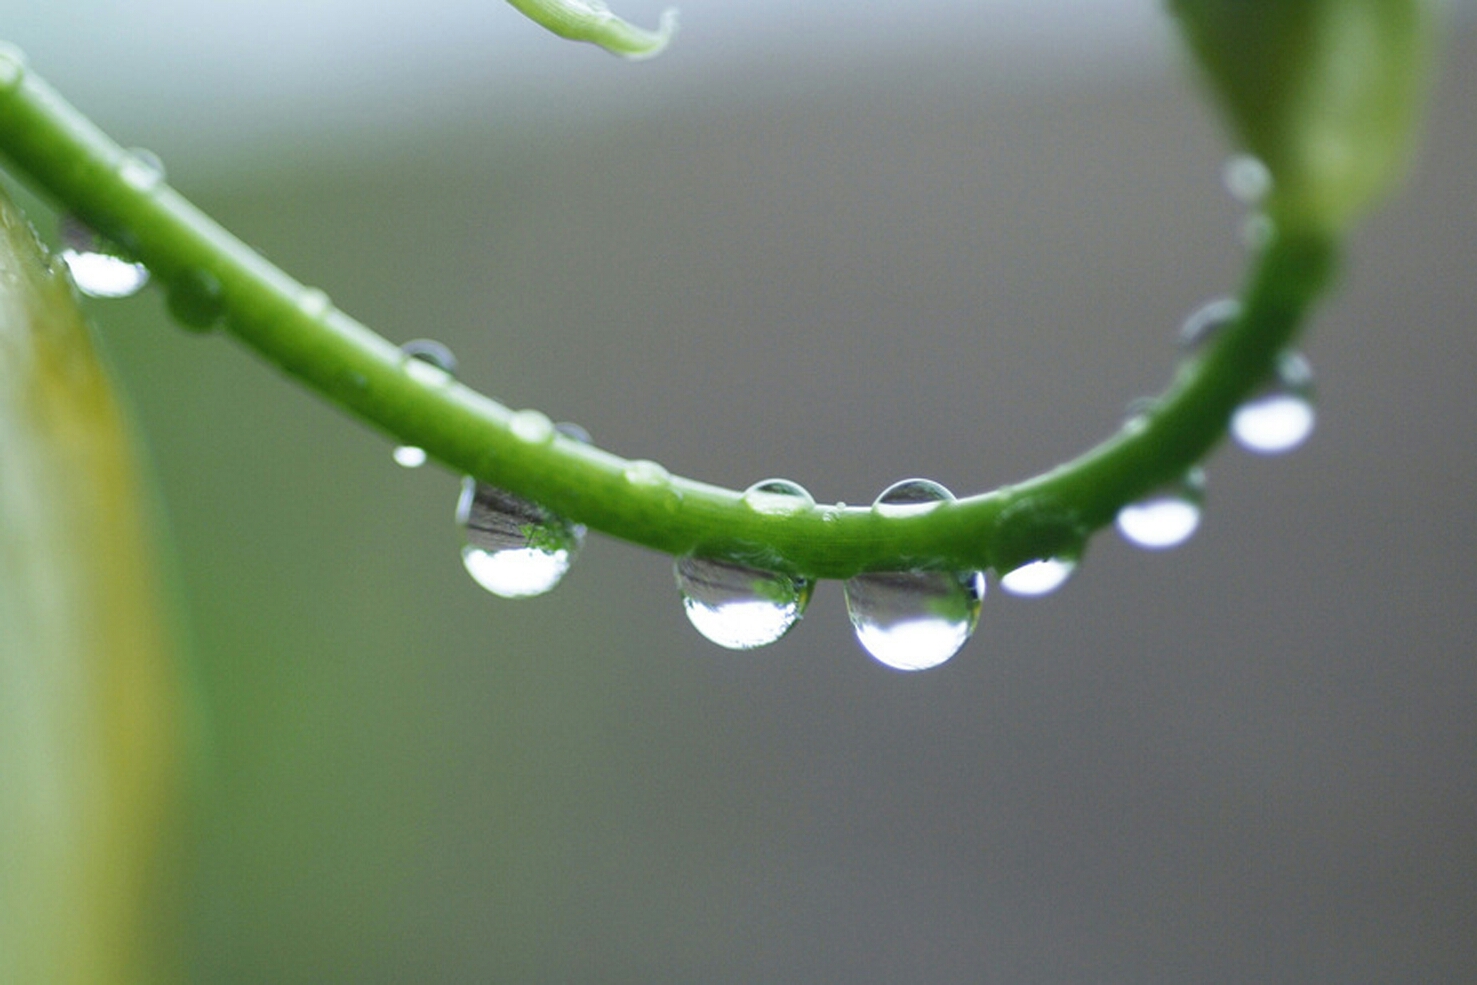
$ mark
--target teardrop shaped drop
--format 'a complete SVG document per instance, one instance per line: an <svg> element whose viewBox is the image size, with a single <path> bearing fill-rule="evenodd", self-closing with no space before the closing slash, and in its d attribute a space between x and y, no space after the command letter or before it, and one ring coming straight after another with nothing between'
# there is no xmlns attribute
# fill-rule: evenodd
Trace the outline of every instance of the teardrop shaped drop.
<svg viewBox="0 0 1477 985"><path fill-rule="evenodd" d="M150 275L147 267L117 254L100 239L95 232L79 219L71 214L61 217L59 233L63 248L60 254L79 292L87 296L102 299L119 299L135 295L148 283Z"/></svg>
<svg viewBox="0 0 1477 985"><path fill-rule="evenodd" d="M1275 383L1243 404L1234 412L1230 424L1231 435L1242 448L1257 454L1272 455L1288 452L1303 444L1311 434L1317 421L1313 402L1312 371L1305 358L1296 353L1286 353L1279 361Z"/></svg>
<svg viewBox="0 0 1477 985"><path fill-rule="evenodd" d="M485 589L503 598L515 599L539 596L553 589L567 573L584 542L586 528L557 515L539 505L466 476L457 508L457 521L466 528L467 543L462 550L463 564L475 581Z"/></svg>
<svg viewBox="0 0 1477 985"><path fill-rule="evenodd" d="M846 580L844 588L849 617L861 646L882 664L899 671L915 671L933 668L947 661L964 646L976 628L986 587L982 572L963 573L930 571L875 572L858 575Z"/></svg>
<svg viewBox="0 0 1477 985"><path fill-rule="evenodd" d="M1049 558L1033 561L1016 568L999 577L1000 588L1011 594L1024 597L1038 597L1054 592L1066 582L1075 570L1077 562L1070 558Z"/></svg>
<svg viewBox="0 0 1477 985"><path fill-rule="evenodd" d="M771 644L784 636L803 615L813 591L813 581L723 561L687 556L674 563L674 572L688 620L707 639L728 649L747 650Z"/></svg>
<svg viewBox="0 0 1477 985"><path fill-rule="evenodd" d="M1116 527L1126 540L1138 547L1151 550L1169 549L1183 544L1195 533L1201 519L1204 488L1204 471L1195 467L1183 481L1123 507L1116 516Z"/></svg>

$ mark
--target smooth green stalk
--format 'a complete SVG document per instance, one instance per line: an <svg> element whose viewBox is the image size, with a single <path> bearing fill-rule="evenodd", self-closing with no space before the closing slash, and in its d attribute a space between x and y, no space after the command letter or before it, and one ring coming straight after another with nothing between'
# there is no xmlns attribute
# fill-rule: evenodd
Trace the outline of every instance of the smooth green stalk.
<svg viewBox="0 0 1477 985"><path fill-rule="evenodd" d="M68 104L18 59L0 57L0 149L39 189L148 263L178 316L201 328L218 318L230 332L319 393L402 442L422 447L447 466L516 493L605 533L675 555L697 551L813 577L845 578L860 571L921 567L1006 570L1032 559L1075 552L1126 503L1182 476L1222 438L1232 410L1271 375L1277 355L1290 344L1309 306L1328 283L1336 249L1331 237L1316 231L1276 238L1257 257L1239 319L1184 365L1156 404L1098 447L1044 475L914 516L881 516L866 508L817 507L781 515L750 509L738 492L669 474L655 463L634 462L559 435L538 411L516 412L425 366L331 305L322 293L289 278L193 206Z"/></svg>
<svg viewBox="0 0 1477 985"><path fill-rule="evenodd" d="M631 59L652 58L666 48L676 30L676 10L670 8L663 13L658 27L654 32L637 28L611 12L604 0L507 0L513 7L551 32L567 39L593 43L615 54Z"/></svg>

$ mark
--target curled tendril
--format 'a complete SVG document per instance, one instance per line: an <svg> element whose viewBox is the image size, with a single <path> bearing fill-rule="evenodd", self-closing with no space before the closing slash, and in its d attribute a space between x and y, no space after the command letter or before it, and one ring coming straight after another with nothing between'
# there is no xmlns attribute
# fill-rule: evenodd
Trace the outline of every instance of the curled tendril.
<svg viewBox="0 0 1477 985"><path fill-rule="evenodd" d="M636 60L654 57L668 45L676 29L677 13L674 7L663 12L656 31L638 28L614 14L603 0L507 0L513 7L554 34L572 40L592 43L625 58Z"/></svg>

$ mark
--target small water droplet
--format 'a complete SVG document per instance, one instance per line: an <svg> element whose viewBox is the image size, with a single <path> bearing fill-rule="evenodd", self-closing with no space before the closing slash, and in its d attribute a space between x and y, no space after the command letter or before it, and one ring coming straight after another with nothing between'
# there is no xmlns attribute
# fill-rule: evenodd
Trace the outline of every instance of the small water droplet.
<svg viewBox="0 0 1477 985"><path fill-rule="evenodd" d="M709 640L728 649L747 650L767 645L778 640L802 617L811 597L813 584L810 580L752 568L729 562L688 556L675 561L674 571L687 617L696 629Z"/></svg>
<svg viewBox="0 0 1477 985"><path fill-rule="evenodd" d="M589 445L593 440L589 432L577 423L569 422L560 422L554 426L557 433L580 444Z"/></svg>
<svg viewBox="0 0 1477 985"><path fill-rule="evenodd" d="M1191 349L1199 347L1226 325L1233 323L1240 317L1242 309L1241 303L1235 298L1221 298L1206 303L1189 316L1181 326L1180 335L1180 342L1183 347Z"/></svg>
<svg viewBox="0 0 1477 985"><path fill-rule="evenodd" d="M789 516L808 511L815 506L815 501L806 489L793 481L775 478L763 480L750 486L742 495L743 502L750 509L758 513L773 516Z"/></svg>
<svg viewBox="0 0 1477 985"><path fill-rule="evenodd" d="M877 660L892 669L914 671L936 667L951 658L968 641L977 624L986 582L981 572L960 573L929 571L865 573L848 579L844 585L848 613L860 644Z"/></svg>
<svg viewBox="0 0 1477 985"><path fill-rule="evenodd" d="M891 516L913 515L929 511L955 498L949 490L937 482L920 478L914 478L897 482L886 488L873 503L872 509L879 514Z"/></svg>
<svg viewBox="0 0 1477 985"><path fill-rule="evenodd" d="M669 471L663 466L656 462L648 460L634 460L627 464L623 472L624 477L628 483L635 486L653 488L663 487L669 484L671 477Z"/></svg>
<svg viewBox="0 0 1477 985"><path fill-rule="evenodd" d="M118 165L118 174L121 180L132 189L139 192L150 192L162 184L165 178L165 168L158 156L143 148L133 148L125 151Z"/></svg>
<svg viewBox="0 0 1477 985"><path fill-rule="evenodd" d="M1020 566L1001 576L999 582L1001 588L1011 594L1027 597L1042 596L1053 592L1066 582L1076 568L1076 561L1069 558L1049 558L1033 561Z"/></svg>
<svg viewBox="0 0 1477 985"><path fill-rule="evenodd" d="M548 416L537 410L520 410L512 415L509 421L509 431L517 440L530 445L542 445L552 440L556 432L555 426Z"/></svg>
<svg viewBox="0 0 1477 985"><path fill-rule="evenodd" d="M428 460L428 456L425 450L417 446L411 445L401 445L393 449L392 458L395 463L407 469L414 469L422 467Z"/></svg>
<svg viewBox="0 0 1477 985"><path fill-rule="evenodd" d="M315 320L321 319L329 313L333 307L331 299L327 293L320 289L310 287L304 289L298 296L296 304L299 311L306 316Z"/></svg>
<svg viewBox="0 0 1477 985"><path fill-rule="evenodd" d="M420 338L409 340L400 346L400 350L405 356L436 367L453 376L457 370L457 361L453 352L445 344L433 339Z"/></svg>
<svg viewBox="0 0 1477 985"><path fill-rule="evenodd" d="M18 88L23 80L26 72L27 64L26 57L21 49L7 42L0 42L0 92L9 92Z"/></svg>
<svg viewBox="0 0 1477 985"><path fill-rule="evenodd" d="M172 316L186 328L195 331L207 331L214 327L225 314L224 290L219 280L211 272L198 268L185 270L170 281L167 288L167 305Z"/></svg>
<svg viewBox="0 0 1477 985"><path fill-rule="evenodd" d="M543 507L466 476L457 508L457 521L465 528L468 542L462 549L463 565L475 581L485 589L503 598L516 599L541 595L553 589L566 574L582 546L586 532L585 527L562 518Z"/></svg>
<svg viewBox="0 0 1477 985"><path fill-rule="evenodd" d="M1248 154L1237 154L1227 159L1222 170L1222 181L1227 191L1238 201L1247 205L1255 205L1263 201L1272 190L1273 176L1265 163L1255 156Z"/></svg>
<svg viewBox="0 0 1477 985"><path fill-rule="evenodd" d="M1117 515L1116 525L1121 535L1132 544L1145 549L1158 550L1176 547L1188 540L1198 528L1202 513L1204 482L1204 471L1196 467L1189 473L1184 481L1123 507Z"/></svg>
<svg viewBox="0 0 1477 985"><path fill-rule="evenodd" d="M1295 353L1286 353L1279 360L1275 383L1240 406L1231 417L1230 428L1232 436L1246 450L1260 454L1280 454L1294 449L1306 441L1313 431L1316 419L1312 393L1312 371L1305 358Z"/></svg>
<svg viewBox="0 0 1477 985"><path fill-rule="evenodd" d="M403 344L400 349L406 360L405 367L407 374L421 382L431 386L439 386L449 382L455 369L456 361L450 349L438 341L427 339L414 339ZM401 445L392 450L392 459L404 468L419 468L427 462L428 456L424 449L411 445ZM320 295L325 312L331 306L327 294L310 288L299 301L300 308L309 295Z"/></svg>

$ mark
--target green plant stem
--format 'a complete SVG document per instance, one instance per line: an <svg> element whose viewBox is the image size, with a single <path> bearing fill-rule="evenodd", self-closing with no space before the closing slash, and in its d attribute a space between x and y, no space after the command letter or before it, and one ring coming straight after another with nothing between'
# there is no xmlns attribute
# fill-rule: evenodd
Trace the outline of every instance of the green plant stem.
<svg viewBox="0 0 1477 985"><path fill-rule="evenodd" d="M350 413L456 469L530 499L599 531L671 554L705 553L815 577L845 578L860 571L922 567L1008 570L1027 560L1077 552L1092 532L1110 521L1124 504L1182 476L1223 437L1232 410L1272 374L1276 358L1291 342L1312 303L1328 284L1336 256L1334 237L1319 227L1283 229L1256 257L1238 318L1185 361L1156 404L1095 448L1041 476L910 516L880 516L869 509L818 506L781 517L755 511L734 491L676 476L554 434L537 412L517 413L453 380L426 380L396 347L273 266L163 183L139 181L137 161L16 59L0 52L0 149L18 171L83 220L137 254L168 292L172 308L201 316L201 298L218 302L225 327L243 342Z"/></svg>

